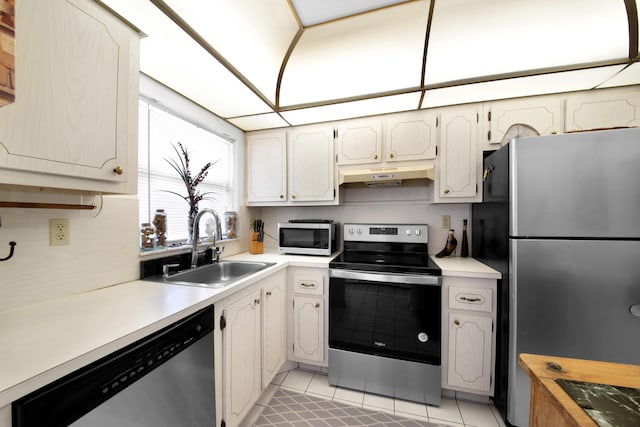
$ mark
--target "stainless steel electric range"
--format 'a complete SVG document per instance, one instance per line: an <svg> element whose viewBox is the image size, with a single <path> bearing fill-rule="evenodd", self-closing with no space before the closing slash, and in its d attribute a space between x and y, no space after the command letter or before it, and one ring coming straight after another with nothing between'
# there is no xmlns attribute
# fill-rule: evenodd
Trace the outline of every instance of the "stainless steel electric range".
<svg viewBox="0 0 640 427"><path fill-rule="evenodd" d="M329 384L403 399L439 405L441 393L441 270L428 257L428 226L424 224L343 224L343 253L334 258L329 265Z"/></svg>

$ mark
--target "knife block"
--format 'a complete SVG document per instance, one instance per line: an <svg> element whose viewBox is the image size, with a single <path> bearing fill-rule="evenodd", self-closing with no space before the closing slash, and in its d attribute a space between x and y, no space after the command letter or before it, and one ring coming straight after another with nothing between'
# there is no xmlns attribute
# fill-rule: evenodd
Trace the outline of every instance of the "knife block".
<svg viewBox="0 0 640 427"><path fill-rule="evenodd" d="M255 232L251 232L249 250L250 254L262 254L264 251L264 242L262 242L258 241L258 239L259 233Z"/></svg>

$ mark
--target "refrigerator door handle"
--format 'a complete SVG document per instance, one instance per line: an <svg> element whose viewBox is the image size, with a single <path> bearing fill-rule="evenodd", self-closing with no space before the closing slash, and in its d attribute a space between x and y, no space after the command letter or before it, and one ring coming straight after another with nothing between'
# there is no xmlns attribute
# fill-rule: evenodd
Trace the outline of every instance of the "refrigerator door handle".
<svg viewBox="0 0 640 427"><path fill-rule="evenodd" d="M640 304L634 304L629 308L629 312L634 316L636 317L640 317Z"/></svg>

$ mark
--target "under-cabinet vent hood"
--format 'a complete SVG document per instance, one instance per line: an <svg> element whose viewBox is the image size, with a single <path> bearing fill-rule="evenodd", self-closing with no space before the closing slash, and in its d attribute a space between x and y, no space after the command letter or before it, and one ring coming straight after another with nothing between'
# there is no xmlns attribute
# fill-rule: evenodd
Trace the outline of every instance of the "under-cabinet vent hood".
<svg viewBox="0 0 640 427"><path fill-rule="evenodd" d="M358 186L375 187L391 187L403 185L407 181L414 182L419 185L421 181L429 180L433 182L435 175L434 165L422 165L420 166L410 166L344 170L340 171L339 176L339 185L345 184Z"/></svg>

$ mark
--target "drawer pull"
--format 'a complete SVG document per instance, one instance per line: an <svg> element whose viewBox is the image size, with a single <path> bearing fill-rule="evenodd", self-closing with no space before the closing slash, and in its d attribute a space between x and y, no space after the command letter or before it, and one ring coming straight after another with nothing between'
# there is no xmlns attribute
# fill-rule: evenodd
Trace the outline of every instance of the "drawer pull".
<svg viewBox="0 0 640 427"><path fill-rule="evenodd" d="M460 298L462 301L473 302L478 302L482 300L481 298L477 297L467 297L463 296Z"/></svg>
<svg viewBox="0 0 640 427"><path fill-rule="evenodd" d="M457 326L461 325L460 324L460 321L456 319L453 323Z"/></svg>
<svg viewBox="0 0 640 427"><path fill-rule="evenodd" d="M314 288L318 285L315 283L310 283L300 282L300 286L302 286L308 288Z"/></svg>
<svg viewBox="0 0 640 427"><path fill-rule="evenodd" d="M315 305L315 308L319 308L320 306L319 302L318 304L317 302Z"/></svg>

